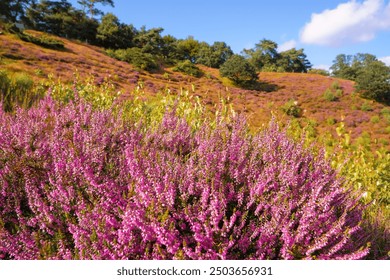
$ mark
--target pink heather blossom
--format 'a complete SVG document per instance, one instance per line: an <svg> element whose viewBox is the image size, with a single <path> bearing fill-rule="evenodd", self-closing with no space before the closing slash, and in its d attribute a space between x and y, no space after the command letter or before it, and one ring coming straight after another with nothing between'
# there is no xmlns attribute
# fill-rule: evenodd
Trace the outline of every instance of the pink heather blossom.
<svg viewBox="0 0 390 280"><path fill-rule="evenodd" d="M26 110L20 109L14 114L0 113L0 258L5 259L362 259L369 253L369 247L361 241L365 235L360 228L363 208L322 155L315 156L300 143L293 141L272 122L266 130L254 135L249 134L244 119L238 116L229 121L219 121L214 129L206 124L195 130L173 112L167 112L157 128L146 127L142 122L134 123L128 122L108 110L98 110L82 99L59 106L49 96L36 107Z"/></svg>

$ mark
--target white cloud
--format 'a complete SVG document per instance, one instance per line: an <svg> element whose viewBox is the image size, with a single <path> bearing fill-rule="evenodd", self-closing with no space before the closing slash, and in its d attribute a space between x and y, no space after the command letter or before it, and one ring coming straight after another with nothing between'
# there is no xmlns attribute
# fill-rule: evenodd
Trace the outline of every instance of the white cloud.
<svg viewBox="0 0 390 280"><path fill-rule="evenodd" d="M376 32L383 30L390 30L390 4L382 0L365 0L363 3L352 0L339 5L334 9L328 9L318 14L314 13L311 17L311 21L304 26L301 32L300 37L301 42L309 44L325 45L330 46L339 46L344 44L369 41L375 37Z"/></svg>
<svg viewBox="0 0 390 280"><path fill-rule="evenodd" d="M382 57L378 59L383 62L387 65L390 66L390 56L385 56L387 57Z"/></svg>
<svg viewBox="0 0 390 280"><path fill-rule="evenodd" d="M283 43L279 46L277 50L279 51L277 52L281 52L289 50L296 47L297 43L295 40L290 40L288 41Z"/></svg>

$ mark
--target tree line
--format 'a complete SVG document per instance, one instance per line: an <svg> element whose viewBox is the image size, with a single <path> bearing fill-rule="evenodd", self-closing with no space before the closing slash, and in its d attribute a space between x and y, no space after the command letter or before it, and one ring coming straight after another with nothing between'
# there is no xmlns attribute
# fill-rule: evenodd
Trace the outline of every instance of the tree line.
<svg viewBox="0 0 390 280"><path fill-rule="evenodd" d="M355 89L360 93L362 97L375 100L386 104L390 104L390 68L385 63L381 61L374 55L366 53L358 53L354 55L339 54L335 59L332 66L330 68L333 76L354 81L355 81Z"/></svg>
<svg viewBox="0 0 390 280"><path fill-rule="evenodd" d="M143 59L170 64L175 64L179 61L189 61L194 64L202 64L209 67L218 68L223 64L234 54L230 47L224 42L215 42L211 44L199 41L190 36L184 39L178 39L170 35L162 35L163 28L146 29L144 26L138 29L131 24L122 23L114 14L110 13L105 14L100 10L96 8L96 4L101 4L114 6L114 2L110 0L82 0L78 1L82 9L75 8L66 0L57 1L15 0L8 0L0 2L0 13L12 22L20 21L30 28L67 38L80 40L109 49L111 55L123 60L138 60L133 58L139 56ZM301 72L307 72L311 65L302 49L298 50L294 49L279 53L275 42L264 39L252 49L245 50L241 53L249 63L258 71Z"/></svg>

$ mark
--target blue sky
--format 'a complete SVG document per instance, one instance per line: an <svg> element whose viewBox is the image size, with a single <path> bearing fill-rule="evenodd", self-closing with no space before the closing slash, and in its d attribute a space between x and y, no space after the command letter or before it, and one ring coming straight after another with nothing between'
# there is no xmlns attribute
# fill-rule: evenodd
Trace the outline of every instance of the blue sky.
<svg viewBox="0 0 390 280"><path fill-rule="evenodd" d="M188 1L178 0L166 0L162 1L140 0L136 1L122 0L114 0L115 7L99 6L106 12L111 12L118 16L121 22L133 24L137 29L144 25L148 28L159 27L165 28L163 34L170 34L181 40L190 35L201 41L212 43L216 41L223 41L230 45L235 53L239 53L245 48L251 48L263 38L269 39L278 43L281 51L292 47L303 48L309 59L315 67L325 68L330 66L337 55L341 53L352 54L360 52L373 54L390 65L390 0L329 0L325 1L307 0L274 0L270 1L242 0L238 1L226 0L192 0ZM77 7L77 0L69 1Z"/></svg>

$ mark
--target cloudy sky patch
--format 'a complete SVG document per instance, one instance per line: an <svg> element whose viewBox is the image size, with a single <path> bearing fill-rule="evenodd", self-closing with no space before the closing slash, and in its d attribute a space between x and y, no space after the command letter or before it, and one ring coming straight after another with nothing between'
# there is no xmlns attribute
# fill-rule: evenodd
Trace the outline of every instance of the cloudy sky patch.
<svg viewBox="0 0 390 280"><path fill-rule="evenodd" d="M302 28L300 35L300 40L302 43L327 46L337 47L348 44L369 41L375 38L377 32L384 30L390 30L390 4L380 0L367 0L362 2L352 1L340 4L334 9L327 9L320 13L313 13L309 22Z"/></svg>

